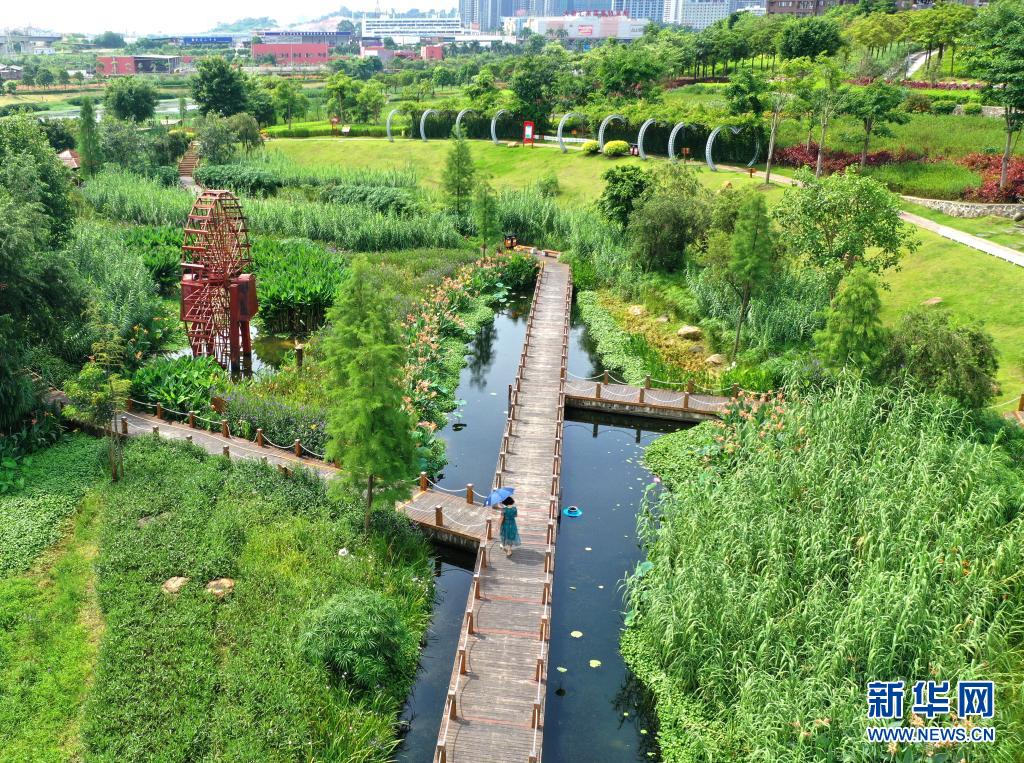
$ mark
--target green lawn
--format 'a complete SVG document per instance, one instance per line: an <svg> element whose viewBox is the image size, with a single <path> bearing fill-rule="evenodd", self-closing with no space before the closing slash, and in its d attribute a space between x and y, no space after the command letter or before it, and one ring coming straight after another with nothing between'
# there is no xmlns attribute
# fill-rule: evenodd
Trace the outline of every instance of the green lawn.
<svg viewBox="0 0 1024 763"><path fill-rule="evenodd" d="M941 297L949 310L965 320L983 319L987 330L993 335L1000 354L1000 368L997 379L1002 389L997 404L1015 398L1024 392L1024 325L1020 312L1020 296L1024 291L1024 269L994 257L951 242L927 231L918 230L922 245L915 254L905 257L900 271L887 273L885 279L892 289L882 293L884 321L892 323L905 310L911 308L932 297Z"/></svg>
<svg viewBox="0 0 1024 763"><path fill-rule="evenodd" d="M471 141L471 150L477 168L497 190L506 187L519 188L531 186L542 176L552 172L557 175L561 191L558 199L565 205L591 202L598 197L603 187L602 172L619 164L644 164L638 157L611 159L601 156L585 156L576 150L563 154L554 146L508 148L485 141ZM425 187L440 188L442 171L450 146L447 141L435 140L424 142L419 140L397 139L393 144L384 139L325 139L286 139L268 142L266 150L279 153L302 165L313 166L330 164L352 168L404 167L411 163L416 166ZM736 187L757 183L733 172L710 173L702 164L692 163L700 174L701 181L710 188L717 189L728 180ZM654 165L665 160L651 159L646 165Z"/></svg>
<svg viewBox="0 0 1024 763"><path fill-rule="evenodd" d="M1024 251L1024 230L1008 218L996 216L988 216L976 218L962 218L954 217L932 209L904 201L902 207L909 212L945 225L1020 251Z"/></svg>

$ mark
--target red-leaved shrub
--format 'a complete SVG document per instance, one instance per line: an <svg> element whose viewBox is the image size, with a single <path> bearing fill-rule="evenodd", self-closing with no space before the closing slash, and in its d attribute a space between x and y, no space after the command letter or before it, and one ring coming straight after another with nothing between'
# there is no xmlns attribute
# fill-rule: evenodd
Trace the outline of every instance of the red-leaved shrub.
<svg viewBox="0 0 1024 763"><path fill-rule="evenodd" d="M803 143L775 151L775 162L781 166L796 167L808 166L812 168L816 167L818 146L812 142L809 150ZM882 150L869 152L866 159L866 166L879 166L920 160L924 157L920 153L901 148L896 151ZM824 174L839 172L852 165L859 165L860 155L855 153L837 150L826 150L823 165Z"/></svg>
<svg viewBox="0 0 1024 763"><path fill-rule="evenodd" d="M1006 187L1000 190L999 185L1002 158L1000 154L973 153L961 158L960 164L982 174L982 183L980 187L968 190L964 197L974 201L990 203L1011 203L1024 201L1024 157L1011 157L1008 167L1007 182Z"/></svg>

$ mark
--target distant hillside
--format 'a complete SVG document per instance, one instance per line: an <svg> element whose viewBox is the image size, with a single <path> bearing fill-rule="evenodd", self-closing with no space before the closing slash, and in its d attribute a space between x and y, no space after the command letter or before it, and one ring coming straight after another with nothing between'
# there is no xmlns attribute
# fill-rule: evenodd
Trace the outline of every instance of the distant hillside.
<svg viewBox="0 0 1024 763"><path fill-rule="evenodd" d="M253 31L259 29L274 28L278 26L276 20L266 17L252 18L254 17L247 17L228 24L221 24L210 30L209 33L232 33Z"/></svg>

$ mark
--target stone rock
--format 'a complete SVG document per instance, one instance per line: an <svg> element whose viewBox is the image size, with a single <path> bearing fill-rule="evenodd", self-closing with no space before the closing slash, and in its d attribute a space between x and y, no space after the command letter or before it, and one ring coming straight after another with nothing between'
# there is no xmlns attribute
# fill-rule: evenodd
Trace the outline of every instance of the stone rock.
<svg viewBox="0 0 1024 763"><path fill-rule="evenodd" d="M189 577L177 576L173 576L163 583L161 587L164 592L170 594L177 594L189 581Z"/></svg>
<svg viewBox="0 0 1024 763"><path fill-rule="evenodd" d="M702 338L702 332L700 328L692 325L685 325L678 329L677 334L680 338L691 340L698 340Z"/></svg>
<svg viewBox="0 0 1024 763"><path fill-rule="evenodd" d="M703 355L706 350L704 346L700 344L694 344L689 348L692 353L696 355Z"/></svg>
<svg viewBox="0 0 1024 763"><path fill-rule="evenodd" d="M138 526L141 528L145 527L161 519L165 518L168 514L168 512L162 512L156 515L152 515L141 517L137 522Z"/></svg>
<svg viewBox="0 0 1024 763"><path fill-rule="evenodd" d="M669 321L669 317L666 315L661 315L656 319L658 323L666 323Z"/></svg>
<svg viewBox="0 0 1024 763"><path fill-rule="evenodd" d="M230 578L220 578L209 582L205 588L207 592L221 599L231 593L236 582Z"/></svg>
<svg viewBox="0 0 1024 763"><path fill-rule="evenodd" d="M1024 222L1024 209L1021 209L1014 214L1013 219L1016 222Z"/></svg>
<svg viewBox="0 0 1024 763"><path fill-rule="evenodd" d="M646 308L642 305L633 305L628 308L627 312L631 315L636 316L643 316L646 312Z"/></svg>
<svg viewBox="0 0 1024 763"><path fill-rule="evenodd" d="M940 304L943 302L943 298L939 297L932 297L921 302L921 305L926 306L935 306Z"/></svg>
<svg viewBox="0 0 1024 763"><path fill-rule="evenodd" d="M705 364L709 366L716 367L724 365L726 361L726 359L723 355L719 354L713 354L705 359Z"/></svg>

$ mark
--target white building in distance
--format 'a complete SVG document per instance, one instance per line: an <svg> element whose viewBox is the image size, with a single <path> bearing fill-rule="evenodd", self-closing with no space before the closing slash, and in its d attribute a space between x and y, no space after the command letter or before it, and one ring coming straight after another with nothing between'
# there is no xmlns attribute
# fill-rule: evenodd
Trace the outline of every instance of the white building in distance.
<svg viewBox="0 0 1024 763"><path fill-rule="evenodd" d="M632 40L642 37L650 20L632 18L626 15L609 13L590 14L582 13L574 15L528 17L524 19L512 17L504 19L506 34L512 35L527 28L535 34L545 36L550 35L572 41L601 40L609 39Z"/></svg>
<svg viewBox="0 0 1024 763"><path fill-rule="evenodd" d="M380 39L389 37L398 42L400 40L414 42L424 38L430 39L434 38L453 39L465 33L459 18L419 17L397 17L393 18L362 19L362 37Z"/></svg>
<svg viewBox="0 0 1024 763"><path fill-rule="evenodd" d="M765 15L765 7L760 0L664 0L664 23L683 26L699 31L736 12L743 11L758 15Z"/></svg>

